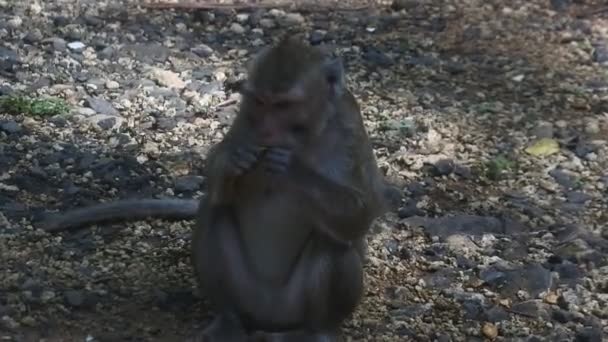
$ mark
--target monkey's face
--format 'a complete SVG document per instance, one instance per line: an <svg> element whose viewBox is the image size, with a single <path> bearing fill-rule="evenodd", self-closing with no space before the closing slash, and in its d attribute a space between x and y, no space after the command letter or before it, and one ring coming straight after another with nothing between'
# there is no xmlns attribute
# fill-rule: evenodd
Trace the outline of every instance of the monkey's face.
<svg viewBox="0 0 608 342"><path fill-rule="evenodd" d="M326 100L319 96L310 96L312 90L307 87L295 87L286 92L245 92L241 109L241 114L247 117L257 143L262 146L271 147L283 147L294 149L309 144L311 140L320 134L323 129L325 120L323 118L325 111L324 104ZM320 94L323 90L315 90Z"/></svg>

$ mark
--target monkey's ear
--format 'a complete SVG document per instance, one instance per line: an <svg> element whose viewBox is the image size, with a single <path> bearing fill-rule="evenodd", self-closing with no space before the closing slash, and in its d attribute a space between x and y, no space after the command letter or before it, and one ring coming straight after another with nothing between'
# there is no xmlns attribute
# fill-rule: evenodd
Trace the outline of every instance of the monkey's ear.
<svg viewBox="0 0 608 342"><path fill-rule="evenodd" d="M323 71L324 75L330 86L334 95L340 95L343 91L345 87L345 76L344 67L341 59L337 57L327 60L323 65Z"/></svg>

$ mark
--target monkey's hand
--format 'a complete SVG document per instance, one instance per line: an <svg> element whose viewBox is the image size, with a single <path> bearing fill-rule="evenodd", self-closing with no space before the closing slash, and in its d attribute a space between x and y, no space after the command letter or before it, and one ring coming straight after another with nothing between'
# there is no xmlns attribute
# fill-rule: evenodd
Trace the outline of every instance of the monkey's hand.
<svg viewBox="0 0 608 342"><path fill-rule="evenodd" d="M287 170L290 164L292 157L292 151L289 149L277 147L272 147L265 151L264 155L261 162L264 169L266 171L273 174L284 174Z"/></svg>
<svg viewBox="0 0 608 342"><path fill-rule="evenodd" d="M244 174L250 170L253 166L259 159L265 148L252 145L247 145L245 146L237 147L233 152L228 163L226 171L230 174L234 176L239 176Z"/></svg>

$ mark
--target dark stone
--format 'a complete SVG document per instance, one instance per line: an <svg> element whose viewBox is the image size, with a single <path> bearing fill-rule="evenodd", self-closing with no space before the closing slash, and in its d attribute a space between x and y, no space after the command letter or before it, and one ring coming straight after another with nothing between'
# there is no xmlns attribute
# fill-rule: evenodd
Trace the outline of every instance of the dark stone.
<svg viewBox="0 0 608 342"><path fill-rule="evenodd" d="M200 176L183 176L176 179L175 184L175 190L179 192L190 192L194 191L199 190L204 181L204 177Z"/></svg>
<svg viewBox="0 0 608 342"><path fill-rule="evenodd" d="M9 121L0 122L0 130L10 134L22 132L22 128L20 124L12 120L7 120Z"/></svg>
<svg viewBox="0 0 608 342"><path fill-rule="evenodd" d="M23 41L27 44L33 45L41 41L42 37L43 38L40 32L36 31L30 31L23 37Z"/></svg>
<svg viewBox="0 0 608 342"><path fill-rule="evenodd" d="M603 340L603 333L600 327L586 327L581 329L576 333L575 342L602 342Z"/></svg>
<svg viewBox="0 0 608 342"><path fill-rule="evenodd" d="M497 291L507 296L515 296L519 290L523 290L529 293L532 297L536 297L542 292L553 287L551 272L543 267L539 264L531 264L517 269L507 269L497 266L491 266L481 271L479 275L481 280Z"/></svg>
<svg viewBox="0 0 608 342"><path fill-rule="evenodd" d="M424 184L420 182L414 182L407 185L407 191L414 197L420 197L426 194L427 193L427 189L426 189Z"/></svg>
<svg viewBox="0 0 608 342"><path fill-rule="evenodd" d="M63 28L63 27L68 25L71 23L71 19L65 16L55 16L52 20L55 26Z"/></svg>
<svg viewBox="0 0 608 342"><path fill-rule="evenodd" d="M524 301L526 302L517 303L512 306L512 310L517 313L520 313L528 316L541 318L546 320L550 318L549 310L548 309L548 305L538 300Z"/></svg>
<svg viewBox="0 0 608 342"><path fill-rule="evenodd" d="M571 0L552 0L550 1L553 8L557 11L562 12L568 10L571 4Z"/></svg>
<svg viewBox="0 0 608 342"><path fill-rule="evenodd" d="M399 218L403 219L406 218L414 216L420 216L424 215L424 212L416 206L416 201L410 200L405 206L399 209L398 214Z"/></svg>
<svg viewBox="0 0 608 342"><path fill-rule="evenodd" d="M374 65L381 67L388 67L393 65L393 60L385 54L378 50L373 48L369 48L363 55L364 60Z"/></svg>
<svg viewBox="0 0 608 342"><path fill-rule="evenodd" d="M553 177L556 182L562 186L569 189L572 189L577 187L577 181L575 177L561 170L556 168L549 172L549 175Z"/></svg>
<svg viewBox="0 0 608 342"><path fill-rule="evenodd" d="M64 293L65 301L68 305L75 307L79 307L83 305L85 302L85 296L82 291L74 290L69 290Z"/></svg>
<svg viewBox="0 0 608 342"><path fill-rule="evenodd" d="M325 33L318 30L316 30L310 33L310 35L309 40L311 45L317 45L323 42L326 36Z"/></svg>
<svg viewBox="0 0 608 342"><path fill-rule="evenodd" d="M111 115L119 115L119 112L115 109L111 103L104 99L97 97L90 97L86 99L87 105L98 113L100 114Z"/></svg>
<svg viewBox="0 0 608 342"><path fill-rule="evenodd" d="M571 191L566 194L568 202L580 204L584 203L591 200L592 198L593 197L585 193L578 191Z"/></svg>
<svg viewBox="0 0 608 342"><path fill-rule="evenodd" d="M424 227L428 234L432 236L437 236L444 238L456 234L478 235L489 234L494 234L498 235L505 234L512 235L521 231L526 228L520 223L516 221L507 219L502 220L494 217L470 215L466 214L435 218L411 217L405 221L411 225Z"/></svg>
<svg viewBox="0 0 608 342"><path fill-rule="evenodd" d="M444 159L440 160L434 164L434 174L437 176L446 176L452 173L455 167L454 161L450 159Z"/></svg>
<svg viewBox="0 0 608 342"><path fill-rule="evenodd" d="M601 64L608 63L608 43L604 42L603 42L596 44L593 54L593 60L596 62Z"/></svg>
<svg viewBox="0 0 608 342"><path fill-rule="evenodd" d="M13 93L13 89L10 86L6 85L0 85L0 96L4 96L9 95Z"/></svg>

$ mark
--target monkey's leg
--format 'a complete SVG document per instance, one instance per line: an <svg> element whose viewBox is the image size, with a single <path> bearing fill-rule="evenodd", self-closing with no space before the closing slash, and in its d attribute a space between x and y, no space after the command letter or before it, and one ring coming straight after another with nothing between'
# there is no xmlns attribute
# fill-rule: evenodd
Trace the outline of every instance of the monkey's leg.
<svg viewBox="0 0 608 342"><path fill-rule="evenodd" d="M356 308L363 294L363 252L365 245L360 241L356 241L351 247L339 246L324 238L316 238L310 242L295 268L283 295L282 302L285 309L289 312L289 308L299 307L300 319L302 328L284 332L261 332L259 341L276 342L288 341L335 342L339 341L339 333L341 324Z"/></svg>
<svg viewBox="0 0 608 342"><path fill-rule="evenodd" d="M319 333L301 331L296 331L277 333L268 333L262 332L254 334L247 342L336 342L340 341L339 335L337 332Z"/></svg>
<svg viewBox="0 0 608 342"><path fill-rule="evenodd" d="M206 341L236 341L245 341L246 334L239 316L242 307L254 307L262 300L268 300L264 290L260 285L250 271L243 253L243 248L234 217L230 208L211 208L205 207L201 211L197 225L192 237L192 261L202 291L212 304L218 314L214 321L201 335L208 336ZM227 340L228 336L235 336Z"/></svg>
<svg viewBox="0 0 608 342"><path fill-rule="evenodd" d="M248 338L246 333L240 324L239 319L230 314L218 314L214 319L211 324L202 331L198 333L187 342L247 342Z"/></svg>

